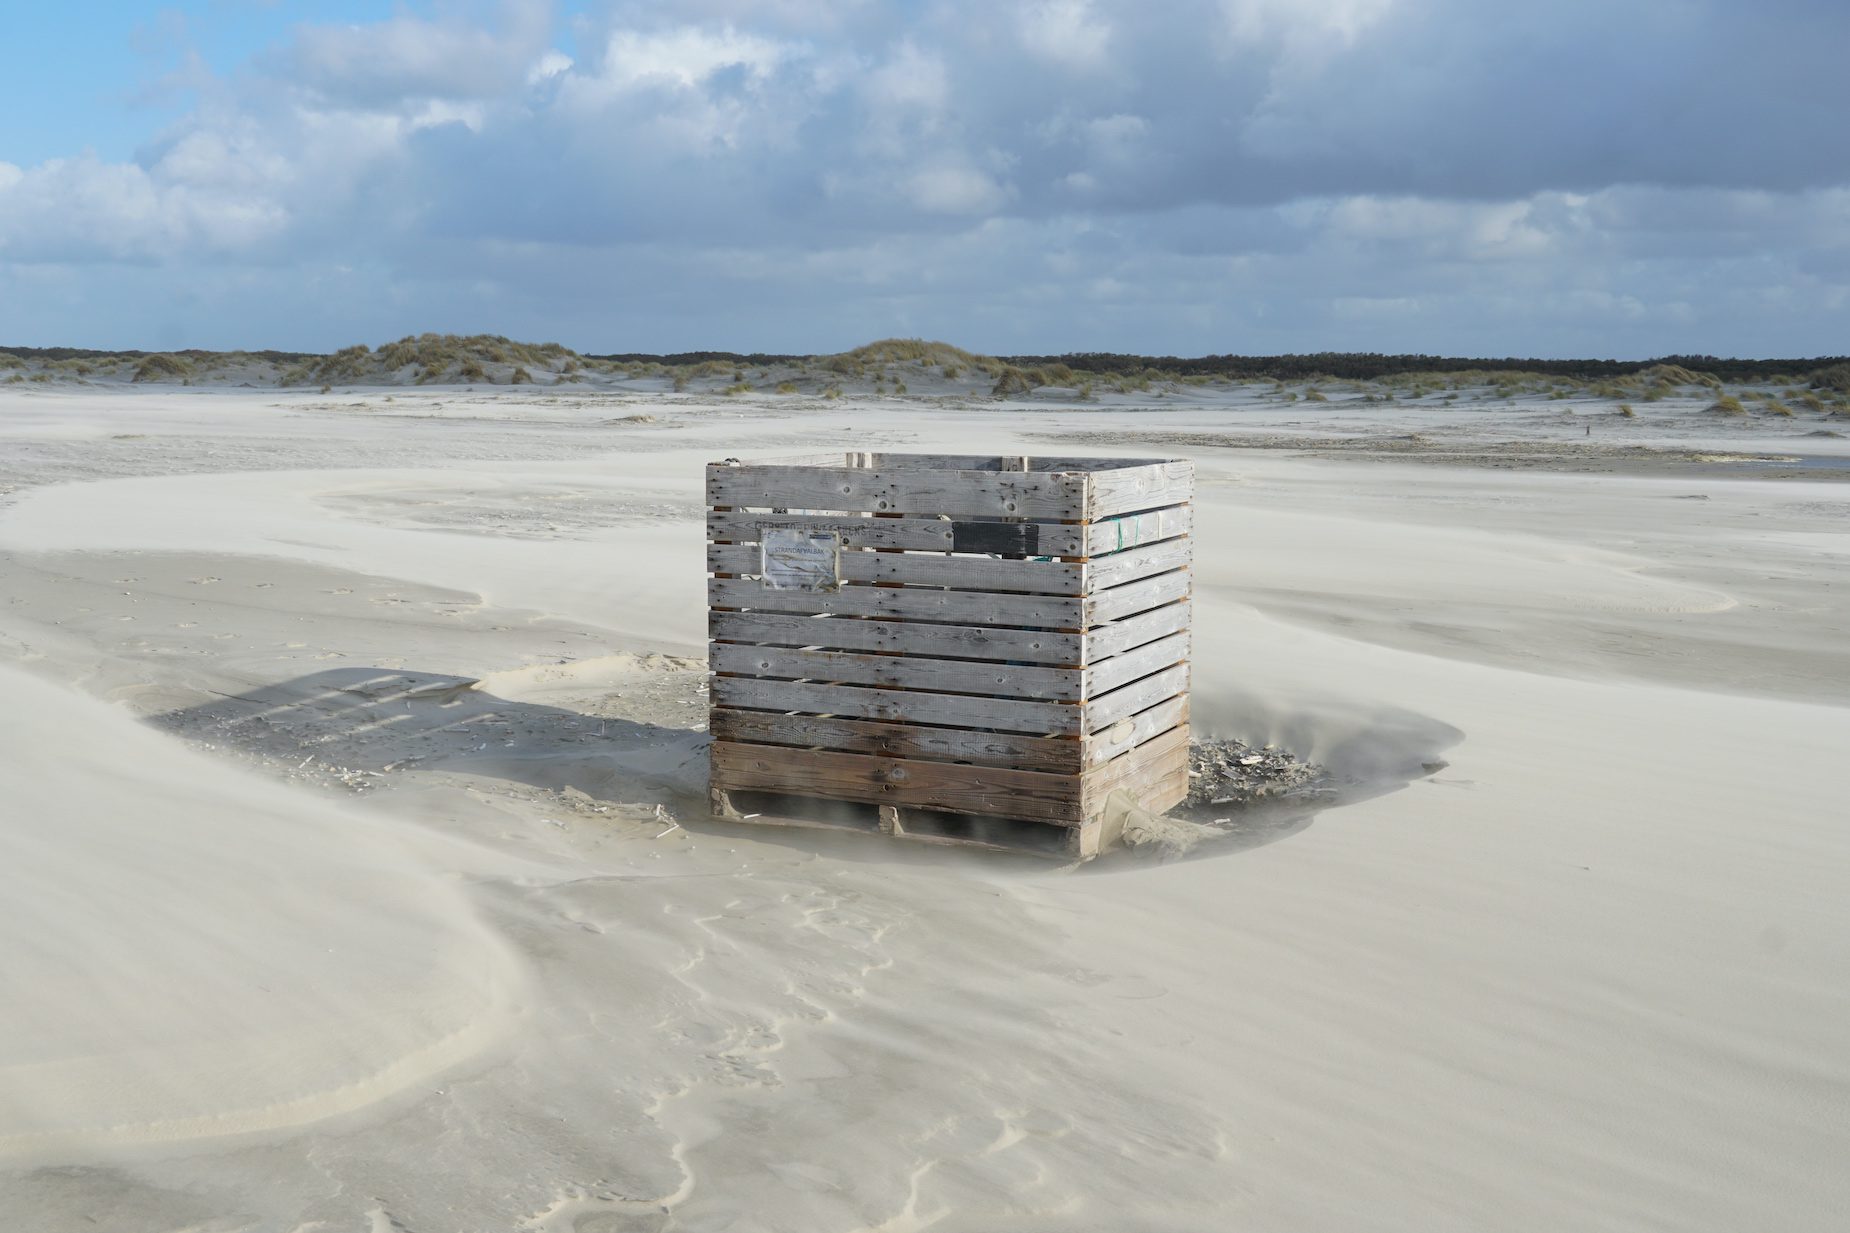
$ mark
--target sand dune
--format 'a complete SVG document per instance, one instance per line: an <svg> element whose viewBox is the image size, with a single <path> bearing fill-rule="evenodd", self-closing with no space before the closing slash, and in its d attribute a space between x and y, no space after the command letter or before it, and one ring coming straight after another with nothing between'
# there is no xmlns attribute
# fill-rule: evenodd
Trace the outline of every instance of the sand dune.
<svg viewBox="0 0 1850 1233"><path fill-rule="evenodd" d="M1845 485L1715 469L1688 456L1706 425L1626 421L1659 462L1595 451L1519 471L1311 447L1238 449L1242 435L1323 431L1385 441L1417 431L1484 454L1518 441L1579 450L1563 407L1289 409L1236 403L1113 409L683 402L642 395L543 406L503 390L452 434L437 389L399 397L435 418L321 406L314 396L91 393L0 400L0 520L0 655L10 707L0 721L0 973L10 991L0 1044L0 1212L29 1229L777 1230L1654 1229L1830 1228L1850 1197L1839 1159L1850 1142L1850 888L1837 753L1850 742ZM1155 865L1125 855L1076 873L826 836L722 828L701 816L700 462L839 445L1024 452L1109 429L1100 451L1192 454L1201 468L1195 713L1206 733L1280 742L1366 785L1352 802Z"/></svg>
<svg viewBox="0 0 1850 1233"><path fill-rule="evenodd" d="M8 944L0 953L0 983L10 991L0 1036L0 1153L54 1161L109 1145L275 1130L373 1104L491 1047L509 1030L523 978L511 950L483 928L455 886L416 862L401 840L379 822L228 769L137 724L130 716L7 668L0 722L0 795L7 803L7 825L0 829L0 908Z"/></svg>

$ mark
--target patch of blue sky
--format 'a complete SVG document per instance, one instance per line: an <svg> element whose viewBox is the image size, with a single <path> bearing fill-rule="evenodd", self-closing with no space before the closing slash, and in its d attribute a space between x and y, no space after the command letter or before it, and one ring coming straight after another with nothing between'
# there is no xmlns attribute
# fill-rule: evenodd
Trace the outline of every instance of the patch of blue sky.
<svg viewBox="0 0 1850 1233"><path fill-rule="evenodd" d="M403 13L429 17L462 6L425 0L192 0L164 3L106 0L63 3L52 0L14 0L4 5L5 40L0 47L0 160L24 168L89 152L107 162L129 161L167 126L187 115L197 102L195 65L221 78L286 44L296 25L370 24ZM556 44L571 55L571 16L585 4L557 4Z"/></svg>

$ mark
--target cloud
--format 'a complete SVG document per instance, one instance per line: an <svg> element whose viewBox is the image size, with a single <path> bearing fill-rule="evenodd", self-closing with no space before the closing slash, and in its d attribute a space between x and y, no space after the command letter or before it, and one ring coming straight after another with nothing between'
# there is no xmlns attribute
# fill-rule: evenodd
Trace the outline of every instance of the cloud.
<svg viewBox="0 0 1850 1233"><path fill-rule="evenodd" d="M1780 0L1749 13L1719 0L1683 0L1676 14L1645 0L1577 0L1487 14L1468 0L1177 0L1156 10L1124 0L1051 0L1021 5L628 0L565 24L547 3L449 3L362 25L301 25L283 45L216 77L188 58L197 106L123 163L72 153L29 168L0 162L0 265L84 272L137 264L186 269L195 286L224 288L230 326L262 318L229 306L268 271L298 272L277 297L306 322L330 317L305 299L365 277L405 330L469 304L488 315L515 303L542 321L546 298L522 296L522 276L685 293L690 331L702 297L783 312L775 322L734 321L743 346L803 321L841 320L868 334L933 322L995 331L973 345L1227 350L1296 336L1299 349L1386 341L1432 330L1422 349L1536 329L1575 347L1725 350L1764 328L1701 306L1753 298L1768 338L1841 338L1850 290L1850 79L1836 70L1836 48L1850 44L1850 8ZM550 336L576 321L633 329L590 292L556 299ZM777 279L810 289L795 312ZM0 303L0 325L33 319Z"/></svg>
<svg viewBox="0 0 1850 1233"><path fill-rule="evenodd" d="M908 179L907 184L912 199L923 210L940 213L972 215L992 213L1008 199L1009 191L993 177L970 165L957 162L946 162L919 170Z"/></svg>
<svg viewBox="0 0 1850 1233"><path fill-rule="evenodd" d="M1302 52L1315 42L1333 42L1340 46L1354 46L1371 26L1377 24L1394 6L1397 0L1221 0L1226 33L1235 45L1282 41Z"/></svg>
<svg viewBox="0 0 1850 1233"><path fill-rule="evenodd" d="M1079 70L1095 68L1105 63L1113 32L1111 26L1097 14L1089 0L1040 0L1022 9L1019 20L1022 44L1032 54Z"/></svg>
<svg viewBox="0 0 1850 1233"><path fill-rule="evenodd" d="M26 171L0 172L0 260L155 263L174 256L247 254L286 231L289 219L286 208L273 199L241 191L234 182L215 186L205 176L198 182L176 180L130 165L104 163L88 155L66 160L55 160ZM209 156L192 161L216 162Z"/></svg>
<svg viewBox="0 0 1850 1233"><path fill-rule="evenodd" d="M601 67L592 81L610 92L665 86L691 90L700 88L723 69L741 69L748 77L762 79L774 70L790 49L776 40L741 34L729 25L714 31L683 27L659 33L615 32L607 42Z"/></svg>
<svg viewBox="0 0 1850 1233"><path fill-rule="evenodd" d="M489 10L450 6L433 19L402 13L381 22L335 26L301 25L278 67L280 73L292 83L336 103L371 107L411 99L482 99L499 97L521 82L551 39L553 23L552 5L544 0L505 0Z"/></svg>
<svg viewBox="0 0 1850 1233"><path fill-rule="evenodd" d="M938 54L922 51L909 39L900 43L885 61L875 66L866 74L864 92L877 106L897 111L914 110L933 115L943 110L949 98L949 78L943 58Z"/></svg>

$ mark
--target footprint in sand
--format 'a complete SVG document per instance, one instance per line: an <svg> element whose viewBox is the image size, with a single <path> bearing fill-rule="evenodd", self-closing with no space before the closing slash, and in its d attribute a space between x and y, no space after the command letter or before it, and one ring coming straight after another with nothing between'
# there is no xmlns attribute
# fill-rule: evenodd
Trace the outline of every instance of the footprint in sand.
<svg viewBox="0 0 1850 1233"><path fill-rule="evenodd" d="M210 585L222 581L220 577L207 575L202 577L187 580L194 585Z"/></svg>

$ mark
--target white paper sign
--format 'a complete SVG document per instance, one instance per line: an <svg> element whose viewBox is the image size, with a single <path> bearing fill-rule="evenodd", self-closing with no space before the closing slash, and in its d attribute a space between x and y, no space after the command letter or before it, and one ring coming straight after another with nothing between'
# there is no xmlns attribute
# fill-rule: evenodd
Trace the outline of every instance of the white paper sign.
<svg viewBox="0 0 1850 1233"><path fill-rule="evenodd" d="M835 532L815 532L791 528L764 528L762 532L762 575L764 584L769 590L834 591L840 589L840 535Z"/></svg>

